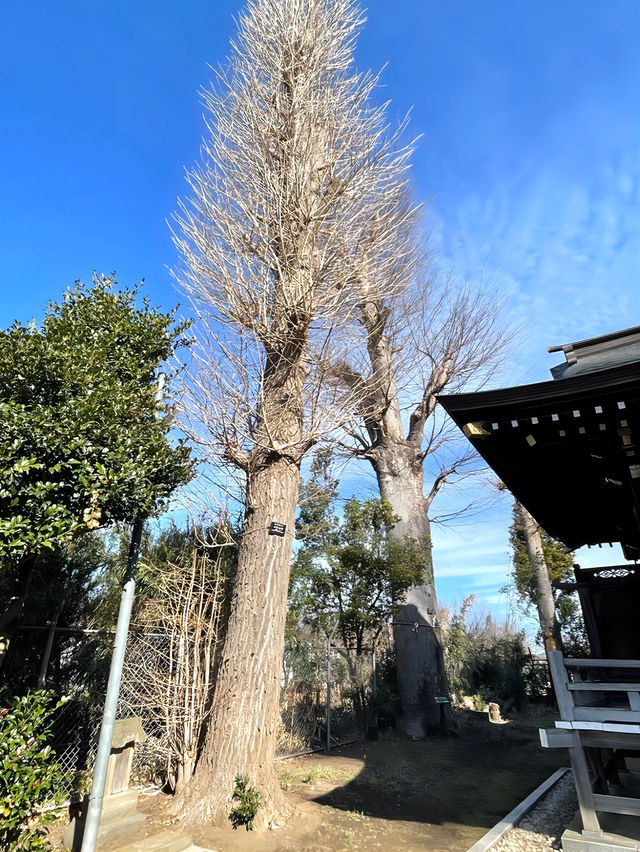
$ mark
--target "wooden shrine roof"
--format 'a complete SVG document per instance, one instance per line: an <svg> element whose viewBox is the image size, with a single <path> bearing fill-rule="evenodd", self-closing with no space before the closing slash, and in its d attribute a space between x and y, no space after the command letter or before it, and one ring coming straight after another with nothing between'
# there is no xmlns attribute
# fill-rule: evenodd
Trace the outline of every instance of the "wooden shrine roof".
<svg viewBox="0 0 640 852"><path fill-rule="evenodd" d="M439 396L439 401L482 456L514 495L531 513L546 531L572 549L618 541L627 559L640 559L640 359L618 357L614 366L610 366L611 347L604 346L592 365L596 368L571 375L566 370L555 380L483 392ZM597 343L615 337L608 335L568 346L590 346L597 356ZM631 348L637 345L638 327L617 334L627 336Z"/></svg>

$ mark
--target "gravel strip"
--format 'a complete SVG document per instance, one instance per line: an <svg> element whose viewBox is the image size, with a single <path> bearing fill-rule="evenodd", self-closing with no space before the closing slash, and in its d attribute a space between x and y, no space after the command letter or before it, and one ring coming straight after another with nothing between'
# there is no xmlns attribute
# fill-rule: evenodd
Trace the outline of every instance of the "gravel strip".
<svg viewBox="0 0 640 852"><path fill-rule="evenodd" d="M561 835L577 810L577 802L572 773L568 772L562 777L533 809L512 829L499 841L491 847L490 852L546 852L550 849L561 849Z"/></svg>

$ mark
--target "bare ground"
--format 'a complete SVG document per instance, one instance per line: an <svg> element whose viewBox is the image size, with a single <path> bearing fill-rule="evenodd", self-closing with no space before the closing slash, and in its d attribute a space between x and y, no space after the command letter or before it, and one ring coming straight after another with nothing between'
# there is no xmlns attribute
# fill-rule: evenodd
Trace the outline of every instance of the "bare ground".
<svg viewBox="0 0 640 852"><path fill-rule="evenodd" d="M559 766L564 765L562 752L541 749L537 729L552 724L552 716L524 716L502 725L490 724L486 714L467 711L459 715L458 736L415 741L389 734L377 741L354 744L330 752L279 761L278 768L281 783L296 812L282 828L262 832L204 827L191 831L194 843L217 852L347 852L379 849L388 852L464 852ZM145 834L167 830L170 796L141 796L139 807L149 814ZM172 825L173 830L180 831L179 823Z"/></svg>

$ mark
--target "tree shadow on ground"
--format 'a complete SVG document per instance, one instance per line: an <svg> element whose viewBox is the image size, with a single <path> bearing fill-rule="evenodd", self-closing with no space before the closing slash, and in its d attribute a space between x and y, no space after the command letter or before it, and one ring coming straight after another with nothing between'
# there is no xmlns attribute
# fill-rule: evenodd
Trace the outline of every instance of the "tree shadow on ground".
<svg viewBox="0 0 640 852"><path fill-rule="evenodd" d="M459 737L414 741L392 734L384 734L379 741L356 743L330 752L278 761L278 775L296 812L277 830L256 833L204 826L192 834L193 841L202 847L233 852L358 852L365 850L392 852L413 852L428 849L444 852L464 852L562 763L563 754L540 749L536 728L549 726L554 718L520 719L506 725L491 725L485 714L465 713L459 717ZM139 805L149 812L149 831L162 829L162 797L141 801ZM171 807L169 796L165 807Z"/></svg>
<svg viewBox="0 0 640 852"><path fill-rule="evenodd" d="M490 828L562 764L563 755L540 748L537 731L541 721L536 719L516 720L506 725L492 725L485 714L466 711L460 717L459 736L415 741L397 736L341 749L335 756L354 757L364 760L364 767L353 779L314 798L316 803L387 820L401 820L435 825L454 824Z"/></svg>

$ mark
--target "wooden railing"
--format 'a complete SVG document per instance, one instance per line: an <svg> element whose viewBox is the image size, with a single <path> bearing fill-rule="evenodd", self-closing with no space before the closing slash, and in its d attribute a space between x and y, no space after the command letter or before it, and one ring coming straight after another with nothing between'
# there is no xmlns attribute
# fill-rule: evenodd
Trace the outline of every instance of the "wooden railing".
<svg viewBox="0 0 640 852"><path fill-rule="evenodd" d="M564 658L560 651L548 651L548 659L554 688L561 718L553 729L540 729L540 739L544 748L568 748L583 825L583 836L594 838L604 836L598 817L598 812L640 816L640 799L611 794L600 749L640 750L640 682L635 682L635 678L640 676L640 660L604 659L580 659ZM626 680L619 678L626 673Z"/></svg>

